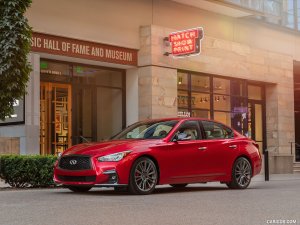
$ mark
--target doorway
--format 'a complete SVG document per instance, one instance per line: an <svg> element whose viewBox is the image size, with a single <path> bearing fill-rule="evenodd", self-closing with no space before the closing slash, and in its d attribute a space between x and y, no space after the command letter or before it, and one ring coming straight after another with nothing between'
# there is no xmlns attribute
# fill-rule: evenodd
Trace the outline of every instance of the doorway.
<svg viewBox="0 0 300 225"><path fill-rule="evenodd" d="M88 142L94 142L106 140L121 131L125 126L125 79L124 72L119 70L109 70L97 68L89 66L75 66L73 69L73 82L72 80L73 90L72 96L73 102L73 130L72 145Z"/></svg>
<svg viewBox="0 0 300 225"><path fill-rule="evenodd" d="M259 149L262 154L263 150L263 126L263 109L262 104L254 101L249 100L248 103L248 137L256 141L259 146Z"/></svg>
<svg viewBox="0 0 300 225"><path fill-rule="evenodd" d="M40 72L41 78L40 101L40 111L41 115L40 126L40 144L41 154L57 154L74 145L86 142L90 142L101 141L109 138L119 132L125 127L126 117L125 111L126 107L125 72L124 70L79 64L75 64L64 62L42 59Z"/></svg>
<svg viewBox="0 0 300 225"><path fill-rule="evenodd" d="M263 85L252 84L248 84L248 117L248 137L255 141L256 141L259 146L259 149L261 153L265 153L266 147L266 120L265 115L266 117L265 102L265 89Z"/></svg>
<svg viewBox="0 0 300 225"><path fill-rule="evenodd" d="M72 129L71 124L71 106L71 84L62 84L46 82L41 82L40 91L40 150L42 155L51 154L57 154L62 152L71 146L71 133Z"/></svg>

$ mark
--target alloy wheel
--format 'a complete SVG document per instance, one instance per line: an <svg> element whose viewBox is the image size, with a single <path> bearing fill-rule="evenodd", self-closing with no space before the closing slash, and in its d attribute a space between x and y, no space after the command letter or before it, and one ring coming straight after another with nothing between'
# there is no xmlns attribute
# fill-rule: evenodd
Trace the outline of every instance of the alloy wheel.
<svg viewBox="0 0 300 225"><path fill-rule="evenodd" d="M129 190L134 194L149 194L153 192L157 183L158 179L158 172L157 168L155 164L150 158L146 157L141 157L135 161L132 167L129 185Z"/></svg>
<svg viewBox="0 0 300 225"><path fill-rule="evenodd" d="M243 158L242 159L238 161L235 167L235 176L236 182L237 182L239 186L244 187L248 186L251 180L251 166L248 160L247 160Z"/></svg>
<svg viewBox="0 0 300 225"><path fill-rule="evenodd" d="M140 192L146 192L144 193L151 191L155 186L157 182L157 172L156 167L152 160L146 158L140 161L139 161L135 168L134 173L134 181L136 185Z"/></svg>
<svg viewBox="0 0 300 225"><path fill-rule="evenodd" d="M244 157L239 157L234 163L232 169L232 177L231 181L226 183L226 184L229 188L236 189L246 189L249 185L251 181L252 173L252 167L250 161Z"/></svg>

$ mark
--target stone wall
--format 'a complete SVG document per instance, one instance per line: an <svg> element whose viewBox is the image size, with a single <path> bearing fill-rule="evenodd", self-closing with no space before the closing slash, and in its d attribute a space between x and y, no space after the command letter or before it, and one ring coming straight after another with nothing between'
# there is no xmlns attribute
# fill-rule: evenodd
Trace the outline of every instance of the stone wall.
<svg viewBox="0 0 300 225"><path fill-rule="evenodd" d="M0 155L3 154L20 154L20 139L18 138L10 138L0 137Z"/></svg>
<svg viewBox="0 0 300 225"><path fill-rule="evenodd" d="M147 119L152 118L173 117L177 115L177 69L172 69L153 66L147 66L145 67L139 68L138 80L139 88L139 120Z"/></svg>

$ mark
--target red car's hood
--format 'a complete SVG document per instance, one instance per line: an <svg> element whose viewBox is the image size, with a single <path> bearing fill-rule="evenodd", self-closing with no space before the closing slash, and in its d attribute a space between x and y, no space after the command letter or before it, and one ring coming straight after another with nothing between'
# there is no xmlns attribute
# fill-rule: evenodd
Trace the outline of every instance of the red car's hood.
<svg viewBox="0 0 300 225"><path fill-rule="evenodd" d="M118 152L129 150L133 150L137 147L141 147L143 150L143 146L148 147L159 143L163 140L139 140L132 139L128 140L118 140L99 142L92 143L88 143L76 145L72 147L65 151L63 155L67 155L80 154L93 156L97 155L101 155L112 154Z"/></svg>

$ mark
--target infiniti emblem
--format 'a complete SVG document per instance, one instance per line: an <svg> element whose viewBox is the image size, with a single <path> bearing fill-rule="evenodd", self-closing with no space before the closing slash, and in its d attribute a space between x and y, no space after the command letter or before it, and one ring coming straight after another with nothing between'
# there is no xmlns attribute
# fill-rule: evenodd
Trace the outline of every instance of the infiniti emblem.
<svg viewBox="0 0 300 225"><path fill-rule="evenodd" d="M69 161L70 165L76 165L77 164L77 160L71 160Z"/></svg>

